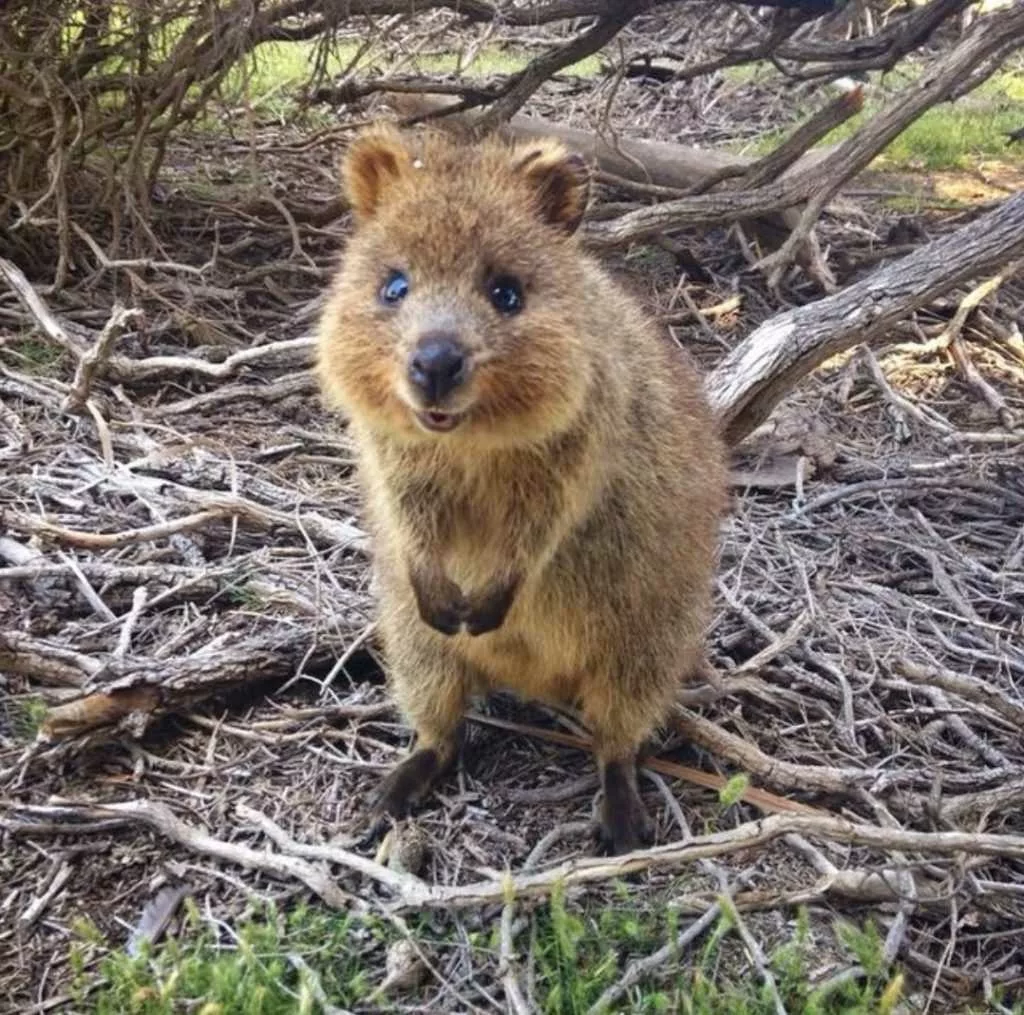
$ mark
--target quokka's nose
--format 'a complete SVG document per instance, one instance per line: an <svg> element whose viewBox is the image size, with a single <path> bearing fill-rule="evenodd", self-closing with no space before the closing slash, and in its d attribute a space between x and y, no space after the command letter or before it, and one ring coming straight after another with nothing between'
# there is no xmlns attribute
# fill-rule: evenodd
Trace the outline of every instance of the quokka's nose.
<svg viewBox="0 0 1024 1015"><path fill-rule="evenodd" d="M464 352L454 337L446 334L427 334L420 340L409 361L408 374L410 381L423 395L429 404L436 404L465 381L467 373L467 364Z"/></svg>

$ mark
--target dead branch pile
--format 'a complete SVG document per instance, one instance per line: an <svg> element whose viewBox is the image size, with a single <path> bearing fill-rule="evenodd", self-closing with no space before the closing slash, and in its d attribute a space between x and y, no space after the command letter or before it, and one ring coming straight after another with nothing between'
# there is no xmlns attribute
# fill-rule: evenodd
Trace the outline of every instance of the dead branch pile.
<svg viewBox="0 0 1024 1015"><path fill-rule="evenodd" d="M457 924L506 901L506 883L491 872L511 866L524 899L565 880L596 899L625 871L641 872L652 898L668 894L698 938L720 910L716 881L670 892L673 874L694 864L714 864L756 941L773 941L771 917L808 904L815 913L873 911L890 936L887 955L941 990L1016 984L1022 973L1004 931L1019 922L1024 755L1019 744L1024 608L1024 444L961 372L949 348L956 337L1015 421L1024 407L1016 316L1024 293L1014 277L966 301L932 302L868 353L834 362L742 447L736 462L737 505L725 535L711 658L718 682L688 690L678 724L649 770L663 846L625 863L583 860L594 782L571 721L494 702L475 723L476 756L457 795L422 815L428 866L400 875L358 847L364 794L405 743L372 661L372 607L345 434L317 408L306 368L308 322L261 304L250 283L246 323L277 338L233 352L172 348L161 321L115 314L106 323L35 293L11 265L2 265L11 288L2 310L37 315L31 343L10 332L0 353L3 458L0 668L5 684L1 821L5 857L38 856L4 873L18 922L0 934L32 970L41 955L66 950L67 920L116 877L117 912L131 920L168 857L218 864L229 880L192 870L183 884L216 907L231 906L232 878L272 895L297 882L332 907L439 910ZM444 1006L455 982L466 1005L509 975L496 961L460 950L441 957L423 1003ZM722 815L706 792L741 771L753 782L735 810ZM227 329L215 268L206 297L205 329ZM696 309L703 334L730 336L728 316ZM25 742L30 702L46 702L40 738ZM172 292L178 276L173 267L147 273L155 294ZM280 230L275 276L290 278L290 233ZM656 973L624 966L620 997ZM725 276L701 299L711 310L729 299ZM710 814L720 814L718 831L689 838ZM315 227L299 225L301 239L315 251ZM846 971L837 954L822 975ZM549 830L543 855L526 862Z"/></svg>
<svg viewBox="0 0 1024 1015"><path fill-rule="evenodd" d="M822 8L780 8L758 17L744 9L708 19L697 3L577 1L549 4L433 3L424 14L401 0L321 5L305 0L131 3L18 0L7 7L0 35L0 199L1 253L15 258L31 276L49 274L59 287L78 269L81 230L94 231L99 216L107 257L156 252L162 240L154 223L154 202L166 201L162 177L175 139L187 127L210 117L215 97L244 105L245 71L266 45L319 39L305 89L306 104L348 107L378 93L421 96L442 92L454 100L442 108L427 102L410 120L466 115L480 132L503 127L538 94L550 93L562 71L617 41L620 55L597 87L613 102L624 80L665 82L670 100L712 99L722 69L771 59L808 99L817 82L891 67L950 34L968 6L967 0L938 0L893 15L859 5L822 17ZM618 181L643 184L648 195L673 199L592 225L593 241L612 246L690 226L756 220L768 249L760 264L775 288L795 263L828 290L834 279L812 233L825 206L895 137L936 103L968 93L1024 45L1024 16L1017 6L979 19L955 46L831 154L801 159L828 131L862 109L862 84L831 102L812 99L819 107L774 151L754 163L696 147L634 153L611 137L575 139ZM409 72L431 48L456 49L456 66L462 69L492 40L533 54L521 71L485 77ZM355 47L338 74L327 75L331 56L343 42ZM714 144L718 131L705 129L694 140Z"/></svg>

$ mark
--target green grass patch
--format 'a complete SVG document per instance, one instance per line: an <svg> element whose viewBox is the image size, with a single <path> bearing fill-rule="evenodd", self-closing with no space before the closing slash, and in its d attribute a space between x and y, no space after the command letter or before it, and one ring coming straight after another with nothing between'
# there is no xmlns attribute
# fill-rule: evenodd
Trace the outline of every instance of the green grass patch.
<svg viewBox="0 0 1024 1015"><path fill-rule="evenodd" d="M7 702L5 707L12 732L22 741L31 741L35 738L48 712L48 707L44 699L37 695L12 696Z"/></svg>
<svg viewBox="0 0 1024 1015"><path fill-rule="evenodd" d="M143 948L137 956L111 950L93 924L79 922L70 956L74 1011L99 1015L174 1015L179 1012L218 1015L312 1015L323 1010L319 997L336 1007L379 1012L416 1005L415 992L383 998L376 997L388 945L397 939L397 931L385 921L300 905L284 914L270 905L253 909L234 929L205 920L189 900L181 933L155 948ZM692 918L679 916L653 891L645 899L634 886L618 885L615 903L605 906L569 904L559 892L532 913L530 926L516 944L520 954L528 949L537 1009L545 1015L584 1015L635 959L651 955L677 936ZM905 997L904 977L883 961L881 935L869 920L863 927L840 921L829 930L812 930L806 911L798 912L790 938L771 951L768 963L789 1015L895 1015ZM640 1015L775 1015L775 1004L762 978L750 970L735 934L735 917L726 903L721 920L685 952L669 956L652 979L639 982L609 1010ZM480 983L499 975L497 925L465 935L438 922L445 918L437 915L410 923L427 955L470 946ZM811 985L811 970L820 970L824 953L838 956L840 967L859 966L860 976ZM989 1009L959 1009L977 1015Z"/></svg>
<svg viewBox="0 0 1024 1015"><path fill-rule="evenodd" d="M189 902L182 935L153 950L144 946L136 957L121 951L109 953L94 970L94 958L103 941L89 924L80 924L70 958L75 976L72 989L77 1011L105 1015L175 1015L182 1012L196 1012L200 1015L310 1015L323 1009L316 999L319 989L337 1006L356 1005L374 989L367 970L380 969L389 931L369 920L303 906L281 915L271 905L249 917L231 934L216 933Z"/></svg>
<svg viewBox="0 0 1024 1015"><path fill-rule="evenodd" d="M51 376L57 372L65 357L65 350L52 342L29 336L4 346L17 360L19 369L28 374L36 376Z"/></svg>
<svg viewBox="0 0 1024 1015"><path fill-rule="evenodd" d="M778 70L772 62L767 60L758 60L747 63L723 68L721 72L726 81L735 84L744 84L766 80L774 76L780 77Z"/></svg>
<svg viewBox="0 0 1024 1015"><path fill-rule="evenodd" d="M531 944L541 995L541 1010L547 1015L582 1015L621 977L626 965L633 960L653 953L678 935L681 926L688 922L653 898L650 910L637 910L635 894L622 885L619 906L592 912L570 909L558 893L534 919ZM806 913L800 913L792 940L776 949L768 959L780 994L790 1015L888 1015L902 996L902 976L884 970L880 937L870 924L864 930L840 924L834 933L852 962L863 966L865 977L816 987L809 982L810 967L820 961L820 947L813 941ZM768 988L757 976L744 969L734 978L724 971L723 947L735 927L727 912L706 937L687 952L668 959L664 965L673 972L656 983L639 983L611 1009L646 1015L675 1012L691 1015L774 1015L776 1008Z"/></svg>
<svg viewBox="0 0 1024 1015"><path fill-rule="evenodd" d="M953 103L945 103L932 108L912 124L881 153L875 163L876 169L964 170L990 159L1014 162L1024 161L1024 151L1007 143L1007 133L1024 126L1024 72L1004 71L995 75L972 92ZM910 79L905 71L888 75L882 95L876 86L863 111L835 129L822 140L823 145L835 144L849 137L866 119L876 114L890 96ZM782 141L788 131L771 131L744 148L752 155L766 155ZM806 107L794 117L794 125L811 114L812 110Z"/></svg>

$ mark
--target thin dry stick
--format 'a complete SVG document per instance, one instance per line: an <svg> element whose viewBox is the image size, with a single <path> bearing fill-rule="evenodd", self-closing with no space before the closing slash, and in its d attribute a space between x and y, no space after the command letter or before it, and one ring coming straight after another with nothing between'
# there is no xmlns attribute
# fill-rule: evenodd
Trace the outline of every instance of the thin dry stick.
<svg viewBox="0 0 1024 1015"><path fill-rule="evenodd" d="M468 718L479 723L505 729L550 742L583 750L592 750L591 739L571 735L472 712L468 714ZM652 771L678 778L707 789L721 790L729 781L724 777L658 758L645 757L640 759L640 765ZM747 787L740 799L768 813L802 813L827 814L824 810L782 797L757 787ZM757 751L752 745L748 745L752 750Z"/></svg>
<svg viewBox="0 0 1024 1015"><path fill-rule="evenodd" d="M944 434L955 433L955 427L934 410L926 406L919 406L893 389L872 351L866 346L861 349L860 356L876 385L886 400L896 411L910 416L922 424Z"/></svg>
<svg viewBox="0 0 1024 1015"><path fill-rule="evenodd" d="M806 765L781 760L766 754L755 745L723 729L713 722L679 707L672 717L673 725L690 740L719 756L726 758L742 769L785 789L834 793L847 793L852 787L873 782L879 773L869 769Z"/></svg>
<svg viewBox="0 0 1024 1015"><path fill-rule="evenodd" d="M320 845L300 843L290 837L283 829L264 814L240 802L235 810L242 819L256 826L281 849L292 855L319 860L327 860L369 877L396 892L412 898L422 893L427 885L418 877L390 868L334 845Z"/></svg>
<svg viewBox="0 0 1024 1015"><path fill-rule="evenodd" d="M96 613L107 621L114 621L116 617L92 586L88 579L79 567L77 562L70 556L62 553L61 555L65 563L74 576L84 596Z"/></svg>
<svg viewBox="0 0 1024 1015"><path fill-rule="evenodd" d="M148 800L137 800L105 805L59 803L53 806L31 809L52 818L71 818L64 828L64 833L82 831L74 822L81 817L128 817L152 828L169 839L196 852L285 879L295 879L305 884L328 905L337 909L366 909L366 903L347 894L319 869L303 860L292 856L253 849L242 844L225 842L178 818L167 805ZM8 802L0 801L0 805L12 809Z"/></svg>
<svg viewBox="0 0 1024 1015"><path fill-rule="evenodd" d="M76 338L64 327L28 281L24 274L10 261L0 257L0 271L34 321L49 338L71 352L77 357L83 356L86 350L83 342Z"/></svg>
<svg viewBox="0 0 1024 1015"><path fill-rule="evenodd" d="M929 684L956 695L969 702L985 706L1005 719L1017 729L1024 729L1024 706L1008 697L1006 691L977 677L958 674L936 665L922 666L904 656L896 661L896 670L907 679L915 683Z"/></svg>
<svg viewBox="0 0 1024 1015"><path fill-rule="evenodd" d="M131 646L131 640L134 629L146 605L148 594L145 586L139 585L133 592L132 604L129 612L126 616L113 653L113 657L123 659L127 654Z"/></svg>
<svg viewBox="0 0 1024 1015"><path fill-rule="evenodd" d="M960 335L969 316L990 294L996 291L1007 278L1015 274L1024 262L1017 259L1005 267L1002 271L974 287L960 302L951 320L934 343L940 347Z"/></svg>
<svg viewBox="0 0 1024 1015"><path fill-rule="evenodd" d="M63 408L70 412L81 412L88 402L94 375L101 370L109 358L114 344L121 336L131 322L141 316L141 311L137 309L126 309L121 304L116 304L108 320L91 348L83 354L79 360L70 390L64 399Z"/></svg>
<svg viewBox="0 0 1024 1015"><path fill-rule="evenodd" d="M727 893L723 893L720 902L732 923L769 993L777 1015L788 1015L779 993L778 987L763 950L746 925L732 899Z"/></svg>
<svg viewBox="0 0 1024 1015"><path fill-rule="evenodd" d="M47 537L79 548L94 549L114 548L137 543L162 539L173 534L200 528L209 522L227 516L230 512L229 507L223 506L206 510L158 524L112 533L96 533L65 528L45 520L13 511L5 513L4 518L7 524L16 529Z"/></svg>
<svg viewBox="0 0 1024 1015"><path fill-rule="evenodd" d="M312 364L316 338L309 336L301 336L295 339L278 341L240 350L217 362L212 362L195 357L173 355L148 357L140 360L132 360L125 357L111 357L110 372L114 379L125 381L149 380L175 373L190 373L210 379L226 379L248 365L258 365L262 368L278 360L295 367L307 367Z"/></svg>
<svg viewBox="0 0 1024 1015"><path fill-rule="evenodd" d="M783 634L774 639L772 643L729 672L723 683L745 674L757 672L780 655L795 647L799 642L811 619L809 611L805 610L800 613Z"/></svg>
<svg viewBox="0 0 1024 1015"><path fill-rule="evenodd" d="M500 970L502 974L502 983L509 1010L517 1015L530 1015L532 1010L523 994L517 975L515 965L513 922L515 907L513 902L508 902L503 908L500 921Z"/></svg>
<svg viewBox="0 0 1024 1015"><path fill-rule="evenodd" d="M967 350L961 334L956 334L950 339L949 352L966 384L977 392L993 411L1003 427L1008 430L1013 430L1017 424L1016 414L1012 411L1003 395L986 380L974 363Z"/></svg>
<svg viewBox="0 0 1024 1015"><path fill-rule="evenodd" d="M298 367L307 367L312 364L316 339L309 335L239 350L217 363L195 357L174 355L148 357L141 360L110 354L110 347L139 310L115 307L110 319L91 347L66 327L14 264L0 257L0 271L37 325L50 339L70 351L81 361L92 356L92 362L84 368L80 361L72 391L85 391L80 401L83 405L93 375L100 371L116 381L125 382L148 381L176 373L190 373L210 379L224 379L236 374L243 366L279 361Z"/></svg>
<svg viewBox="0 0 1024 1015"><path fill-rule="evenodd" d="M714 924L719 917L721 910L717 905L713 905L669 943L648 956L633 961L619 980L605 991L588 1010L587 1015L601 1015L609 1010L626 995L630 988L647 976L664 970L680 953Z"/></svg>
<svg viewBox="0 0 1024 1015"><path fill-rule="evenodd" d="M56 895L61 891L71 875L74 868L67 860L61 862L54 870L50 882L41 895L37 896L24 912L18 917L18 929L21 934L30 929L39 918Z"/></svg>

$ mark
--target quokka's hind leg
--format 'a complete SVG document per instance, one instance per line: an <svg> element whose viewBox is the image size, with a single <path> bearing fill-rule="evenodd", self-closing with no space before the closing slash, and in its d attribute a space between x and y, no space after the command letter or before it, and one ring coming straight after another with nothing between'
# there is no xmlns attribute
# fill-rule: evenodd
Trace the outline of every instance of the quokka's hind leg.
<svg viewBox="0 0 1024 1015"><path fill-rule="evenodd" d="M428 797L440 779L450 770L457 758L463 730L463 720L472 688L468 667L436 643L437 636L428 635L412 644L402 644L394 654L391 688L398 704L416 734L415 744L411 753L388 773L379 784L372 798L373 812L378 816L405 817Z"/></svg>
<svg viewBox="0 0 1024 1015"><path fill-rule="evenodd" d="M613 854L625 853L651 845L654 839L654 826L640 796L637 785L637 754L635 750L629 757L597 757L601 772L602 798L599 837L600 844L604 851Z"/></svg>
<svg viewBox="0 0 1024 1015"><path fill-rule="evenodd" d="M607 853L620 854L651 845L654 837L654 826L639 793L637 777L637 758L641 747L657 725L661 709L661 696L653 689L623 679L592 682L583 701L583 716L593 734L595 755L600 771L602 791L599 834L600 845Z"/></svg>

